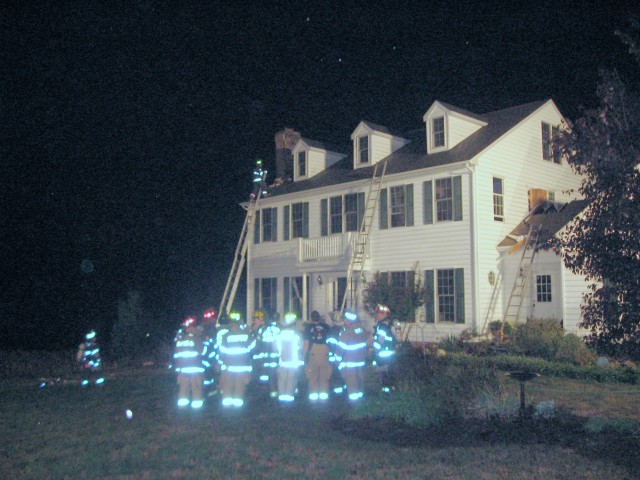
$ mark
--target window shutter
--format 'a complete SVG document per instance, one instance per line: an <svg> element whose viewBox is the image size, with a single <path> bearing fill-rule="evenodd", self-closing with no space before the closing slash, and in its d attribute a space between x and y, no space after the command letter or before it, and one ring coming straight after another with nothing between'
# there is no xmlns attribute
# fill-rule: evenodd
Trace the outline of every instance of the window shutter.
<svg viewBox="0 0 640 480"><path fill-rule="evenodd" d="M291 206L287 205L283 207L283 234L284 240L289 240L290 236L290 207Z"/></svg>
<svg viewBox="0 0 640 480"><path fill-rule="evenodd" d="M302 233L302 237L304 238L308 238L309 236L309 203L304 201L303 206L303 216Z"/></svg>
<svg viewBox="0 0 640 480"><path fill-rule="evenodd" d="M462 221L462 199L461 180L461 176L453 177L453 221Z"/></svg>
<svg viewBox="0 0 640 480"><path fill-rule="evenodd" d="M359 192L357 195L357 216L358 232L361 229L364 216L365 206L365 196L364 192Z"/></svg>
<svg viewBox="0 0 640 480"><path fill-rule="evenodd" d="M328 200L325 198L321 200L320 204L321 210L321 236L328 236Z"/></svg>
<svg viewBox="0 0 640 480"><path fill-rule="evenodd" d="M284 309L287 313L290 309L290 278L288 277L284 277Z"/></svg>
<svg viewBox="0 0 640 480"><path fill-rule="evenodd" d="M272 241L275 242L278 240L277 234L278 230L278 224L277 220L278 214L277 216L278 210L275 206L272 210Z"/></svg>
<svg viewBox="0 0 640 480"><path fill-rule="evenodd" d="M414 226L414 213L413 204L414 206L413 197L413 184L407 184L405 187L405 193L406 199L405 206L405 210L406 226Z"/></svg>
<svg viewBox="0 0 640 480"><path fill-rule="evenodd" d="M388 229L388 223L387 200L387 188L380 190L380 196L379 200L380 204L379 221L379 229Z"/></svg>
<svg viewBox="0 0 640 480"><path fill-rule="evenodd" d="M433 224L433 203L432 182L431 180L423 182L423 224Z"/></svg>
<svg viewBox="0 0 640 480"><path fill-rule="evenodd" d="M259 308L261 307L260 298L260 279L255 277L254 282L254 310Z"/></svg>
<svg viewBox="0 0 640 480"><path fill-rule="evenodd" d="M262 210L257 210L259 211L254 212L255 216L256 216L254 224L254 244L256 244L260 243L261 218Z"/></svg>
<svg viewBox="0 0 640 480"><path fill-rule="evenodd" d="M465 323L465 317L464 294L464 269L460 268L455 269L454 276L455 300L455 323Z"/></svg>
<svg viewBox="0 0 640 480"><path fill-rule="evenodd" d="M434 287L434 270L426 270L425 273L424 286L426 295L425 296L425 319L427 323L435 323L435 305L434 298L435 294Z"/></svg>
<svg viewBox="0 0 640 480"><path fill-rule="evenodd" d="M275 277L270 279L271 287L270 289L271 293L271 302L272 308L274 312L277 311L277 277Z"/></svg>

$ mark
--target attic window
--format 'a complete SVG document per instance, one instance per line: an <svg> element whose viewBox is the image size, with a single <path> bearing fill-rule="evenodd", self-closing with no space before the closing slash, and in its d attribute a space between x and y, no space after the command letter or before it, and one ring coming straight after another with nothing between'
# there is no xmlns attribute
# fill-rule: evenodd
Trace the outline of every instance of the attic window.
<svg viewBox="0 0 640 480"><path fill-rule="evenodd" d="M297 155L298 176L302 177L306 176L306 151L300 151Z"/></svg>
<svg viewBox="0 0 640 480"><path fill-rule="evenodd" d="M444 117L437 117L432 119L432 148L439 148L445 146L445 126Z"/></svg>
<svg viewBox="0 0 640 480"><path fill-rule="evenodd" d="M557 164L560 164L560 156L557 151L557 148L554 148L554 140L558 134L558 127L556 127L544 122L543 121L541 125L542 131L542 147L543 159L550 161Z"/></svg>
<svg viewBox="0 0 640 480"><path fill-rule="evenodd" d="M360 136L357 140L357 156L360 164L369 163L369 136Z"/></svg>

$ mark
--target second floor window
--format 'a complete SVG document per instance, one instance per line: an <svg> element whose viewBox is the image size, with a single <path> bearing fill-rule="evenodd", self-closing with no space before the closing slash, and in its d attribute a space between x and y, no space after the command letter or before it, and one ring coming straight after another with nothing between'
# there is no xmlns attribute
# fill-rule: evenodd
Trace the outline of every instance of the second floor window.
<svg viewBox="0 0 640 480"><path fill-rule="evenodd" d="M438 117L432 119L432 144L433 148L439 148L445 146L445 126L444 117Z"/></svg>
<svg viewBox="0 0 640 480"><path fill-rule="evenodd" d="M289 205L283 206L283 232L284 240L288 240L294 238L308 238L309 234L309 202L302 202Z"/></svg>
<svg viewBox="0 0 640 480"><path fill-rule="evenodd" d="M437 222L454 221L460 221L463 219L462 210L462 185L460 176L457 176L425 181L423 184L423 224L433 224L435 218Z"/></svg>
<svg viewBox="0 0 640 480"><path fill-rule="evenodd" d="M369 136L359 136L358 139L358 158L360 164L369 163Z"/></svg>
<svg viewBox="0 0 640 480"><path fill-rule="evenodd" d="M306 151L300 151L297 155L298 159L297 164L298 162L298 176L306 176L307 174L306 157Z"/></svg>
<svg viewBox="0 0 640 480"><path fill-rule="evenodd" d="M342 195L337 197L332 197L330 200L330 233L333 234L338 233L342 233L343 212L343 208Z"/></svg>
<svg viewBox="0 0 640 480"><path fill-rule="evenodd" d="M413 226L414 222L413 213L413 184L407 184L383 189L380 191L379 204L379 229L385 229L391 227L396 227Z"/></svg>
<svg viewBox="0 0 640 480"><path fill-rule="evenodd" d="M266 242L273 241L273 242L277 241L277 208L267 208L262 210L262 241Z"/></svg>
<svg viewBox="0 0 640 480"><path fill-rule="evenodd" d="M494 221L504 222L504 202L503 181L501 178L493 177L493 205Z"/></svg>

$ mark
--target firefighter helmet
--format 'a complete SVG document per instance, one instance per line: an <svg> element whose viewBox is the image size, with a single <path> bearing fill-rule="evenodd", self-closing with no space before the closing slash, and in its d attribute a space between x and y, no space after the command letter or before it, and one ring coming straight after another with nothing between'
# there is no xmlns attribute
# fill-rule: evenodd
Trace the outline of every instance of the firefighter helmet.
<svg viewBox="0 0 640 480"><path fill-rule="evenodd" d="M95 330L91 329L85 336L85 339L88 341L95 340L96 334Z"/></svg>
<svg viewBox="0 0 640 480"><path fill-rule="evenodd" d="M356 313L352 311L348 310L345 310L343 314L344 321L350 324L354 324L358 321L358 317Z"/></svg>
<svg viewBox="0 0 640 480"><path fill-rule="evenodd" d="M240 322L242 318L241 314L238 312L234 312L236 311L229 313L229 318L231 322Z"/></svg>
<svg viewBox="0 0 640 480"><path fill-rule="evenodd" d="M291 312L287 312L284 316L284 325L289 326L293 324L294 324L297 319L297 315L295 313Z"/></svg>
<svg viewBox="0 0 640 480"><path fill-rule="evenodd" d="M185 318L183 322L182 323L182 327L186 328L193 327L195 326L196 322L195 318L190 316L190 317Z"/></svg>
<svg viewBox="0 0 640 480"><path fill-rule="evenodd" d="M381 313L386 314L388 315L390 313L390 309L387 305L383 304L377 304L376 309L376 313Z"/></svg>
<svg viewBox="0 0 640 480"><path fill-rule="evenodd" d="M254 318L260 320L260 321L264 321L265 316L263 311L261 310L256 310L254 314Z"/></svg>

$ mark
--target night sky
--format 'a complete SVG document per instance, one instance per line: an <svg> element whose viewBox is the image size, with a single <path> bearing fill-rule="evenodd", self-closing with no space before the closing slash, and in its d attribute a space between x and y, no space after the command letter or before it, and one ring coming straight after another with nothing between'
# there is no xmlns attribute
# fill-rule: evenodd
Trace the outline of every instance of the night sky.
<svg viewBox="0 0 640 480"><path fill-rule="evenodd" d="M187 314L196 314L220 301L244 217L238 203L247 199L253 160L261 157L274 172L274 134L285 127L294 128L308 138L344 146L344 153L350 152L350 134L362 119L402 132L422 127L422 115L436 99L479 113L552 97L566 116L576 118L584 107L594 106L599 67L631 72L632 59L613 33L638 11L637 2L492 1L394 2L382 7L380 2L278 2L265 6L237 7L236 2L148 1L3 1L0 5L0 302L0 348L73 348L89 326L107 331L117 316L116 302L133 289L143 294L145 310L159 324L171 329Z"/></svg>

